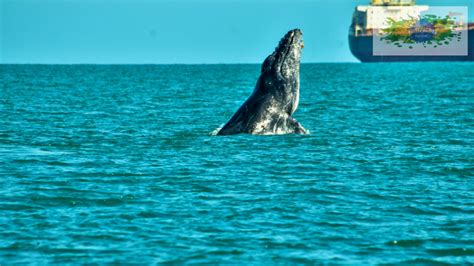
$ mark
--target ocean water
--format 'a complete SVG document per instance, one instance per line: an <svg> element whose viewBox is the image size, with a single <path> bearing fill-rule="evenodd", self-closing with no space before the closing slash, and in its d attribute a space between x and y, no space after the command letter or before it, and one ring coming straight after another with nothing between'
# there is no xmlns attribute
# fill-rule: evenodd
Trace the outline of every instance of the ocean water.
<svg viewBox="0 0 474 266"><path fill-rule="evenodd" d="M97 66L89 65L53 66L39 65L0 65L0 264L30 263L34 264L141 263L251 264L256 265L281 264L437 264L470 265L474 264L474 72L472 63L417 63L411 64L305 64L301 70L301 101L294 118L311 131L310 135L259 136L243 135L216 137L211 133L225 123L252 91L259 73L259 65L156 66L152 65Z"/></svg>

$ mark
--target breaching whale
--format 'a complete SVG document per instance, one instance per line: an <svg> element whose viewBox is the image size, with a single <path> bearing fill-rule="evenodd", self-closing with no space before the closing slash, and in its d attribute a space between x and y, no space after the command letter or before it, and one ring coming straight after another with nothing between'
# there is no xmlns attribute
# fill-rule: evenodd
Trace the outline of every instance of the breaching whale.
<svg viewBox="0 0 474 266"><path fill-rule="evenodd" d="M301 50L304 46L301 30L295 29L290 31L284 36L275 50L271 55L266 58L262 66L261 73L254 90L251 95L218 133L218 135L227 135L243 133L261 135L286 134L307 134L307 132L300 123L295 120L292 116L298 106L299 101L300 77L300 66Z"/></svg>

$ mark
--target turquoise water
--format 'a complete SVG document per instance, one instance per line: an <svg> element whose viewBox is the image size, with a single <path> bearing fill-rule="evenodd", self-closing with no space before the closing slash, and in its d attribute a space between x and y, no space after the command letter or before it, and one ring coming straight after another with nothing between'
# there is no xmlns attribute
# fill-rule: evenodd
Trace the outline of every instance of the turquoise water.
<svg viewBox="0 0 474 266"><path fill-rule="evenodd" d="M314 64L301 66L301 103L294 117L312 132L307 136L213 136L212 132L227 121L251 92L259 73L259 65L158 66L0 66L0 263L72 264L83 263L153 263L324 264L473 264L474 258L474 64Z"/></svg>

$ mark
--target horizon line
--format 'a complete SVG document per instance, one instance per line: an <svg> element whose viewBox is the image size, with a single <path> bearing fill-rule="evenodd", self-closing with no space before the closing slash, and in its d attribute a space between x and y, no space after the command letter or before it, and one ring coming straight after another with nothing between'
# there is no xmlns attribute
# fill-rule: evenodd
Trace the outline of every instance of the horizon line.
<svg viewBox="0 0 474 266"><path fill-rule="evenodd" d="M260 65L263 63L255 63L249 62L251 63L0 63L0 65ZM322 61L318 62L302 62L301 65L308 64L328 64L349 63L353 63L357 64L362 62L356 61Z"/></svg>

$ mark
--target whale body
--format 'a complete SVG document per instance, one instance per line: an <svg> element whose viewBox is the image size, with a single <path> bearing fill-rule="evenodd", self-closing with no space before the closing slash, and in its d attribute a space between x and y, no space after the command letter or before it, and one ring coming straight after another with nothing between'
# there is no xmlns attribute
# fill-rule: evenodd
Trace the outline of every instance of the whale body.
<svg viewBox="0 0 474 266"><path fill-rule="evenodd" d="M290 31L284 36L275 50L271 55L267 57L262 65L260 77L252 94L242 105L227 123L219 130L218 135L228 135L244 133L259 135L292 134L307 134L307 130L297 121L292 116L298 106L299 101L300 79L300 68L301 50L304 46L301 29L295 29Z"/></svg>

